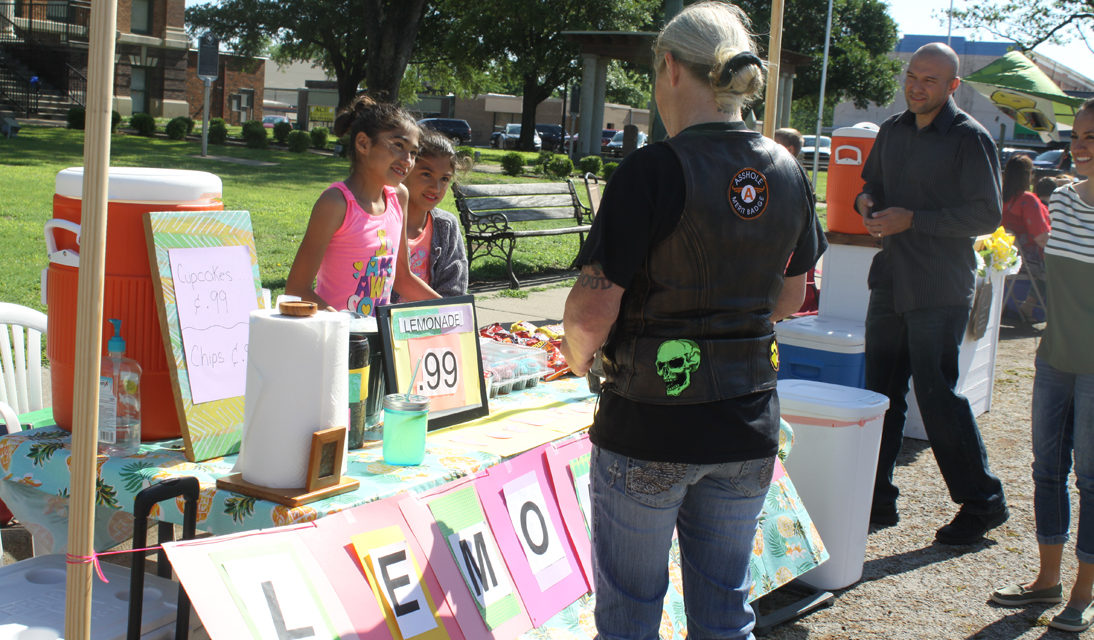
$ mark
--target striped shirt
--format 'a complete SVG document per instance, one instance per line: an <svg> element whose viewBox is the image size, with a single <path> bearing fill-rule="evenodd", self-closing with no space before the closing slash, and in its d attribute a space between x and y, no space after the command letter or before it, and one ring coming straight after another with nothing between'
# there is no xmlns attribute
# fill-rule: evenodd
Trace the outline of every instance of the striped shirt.
<svg viewBox="0 0 1094 640"><path fill-rule="evenodd" d="M1073 185L1066 185L1053 192L1049 208L1053 226L1045 250L1045 262L1047 286L1046 330L1037 355L1055 368L1065 372L1087 374L1094 373L1094 297L1091 293L1094 288L1094 205L1083 201Z"/></svg>

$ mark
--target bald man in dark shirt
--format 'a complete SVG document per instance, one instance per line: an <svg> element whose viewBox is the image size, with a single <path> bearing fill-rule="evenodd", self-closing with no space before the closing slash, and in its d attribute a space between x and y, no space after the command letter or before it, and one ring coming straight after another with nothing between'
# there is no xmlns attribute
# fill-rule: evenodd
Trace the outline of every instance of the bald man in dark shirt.
<svg viewBox="0 0 1094 640"><path fill-rule="evenodd" d="M975 285L974 237L994 231L1001 223L1000 172L994 141L983 127L955 105L952 96L959 84L957 55L947 45L932 43L920 48L910 60L905 77L905 93L908 109L883 123L862 172L865 186L854 202L870 235L882 239L883 247L873 261L868 280L871 292L866 321L866 387L889 397L875 483L871 523L876 527L896 525L899 520L896 502L899 491L893 483L893 469L902 444L909 376L914 380L916 397L929 441L952 499L961 506L956 518L936 532L936 539L943 544L972 544L1007 519L1008 513L1001 483L989 469L986 452L967 398L956 393L959 348L964 335Z"/></svg>

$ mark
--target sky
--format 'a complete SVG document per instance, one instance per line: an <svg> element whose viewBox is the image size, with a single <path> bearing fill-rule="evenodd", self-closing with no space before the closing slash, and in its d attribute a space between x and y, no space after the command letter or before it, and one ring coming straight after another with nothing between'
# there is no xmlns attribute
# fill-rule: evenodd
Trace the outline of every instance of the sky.
<svg viewBox="0 0 1094 640"><path fill-rule="evenodd" d="M890 0L888 4L890 14L897 23L901 34L940 35L944 37L947 33L947 23L943 13L950 8L950 0ZM1034 50L1094 80L1094 55L1081 41L1073 41L1064 46L1054 45L1043 45ZM960 29L955 26L951 35L964 37L971 40L998 41L1003 39L983 31L978 33L972 30ZM953 0L953 7L959 10L973 4L967 0Z"/></svg>
<svg viewBox="0 0 1094 640"><path fill-rule="evenodd" d="M951 0L889 0L888 4L891 15L897 23L901 34L946 35L947 31L946 19L941 14L951 6ZM1094 54L1081 42L1075 41L1063 46L1053 45L1042 45L1035 50L1094 80ZM996 41L1001 39L986 32L978 32L954 27L952 35L965 37L973 40ZM952 0L954 9L963 9L970 4L970 0ZM207 2L209 0L186 0L187 7Z"/></svg>

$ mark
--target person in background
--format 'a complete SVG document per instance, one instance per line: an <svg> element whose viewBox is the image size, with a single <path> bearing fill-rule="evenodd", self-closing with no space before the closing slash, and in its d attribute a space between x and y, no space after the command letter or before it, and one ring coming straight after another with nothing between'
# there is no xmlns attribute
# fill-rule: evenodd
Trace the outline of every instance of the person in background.
<svg viewBox="0 0 1094 640"><path fill-rule="evenodd" d="M1032 160L1027 155L1015 155L1008 160L1004 168L1002 182L1002 197L1003 201L1002 224L1007 231L1015 235L1021 249L1026 263L1034 262L1038 267L1043 261L1043 250L1048 238L1050 224L1047 208L1036 195L1029 190L1034 172Z"/></svg>
<svg viewBox="0 0 1094 640"><path fill-rule="evenodd" d="M34 102L33 107L33 111L37 114L39 107L39 99L41 88L41 81L39 75L34 75L30 77L29 83Z"/></svg>
<svg viewBox="0 0 1094 640"><path fill-rule="evenodd" d="M468 264L458 219L451 213L439 208L458 171L465 170L467 163L457 155L449 139L442 134L431 129L423 129L419 141L419 153L412 171L404 183L409 193L406 223L408 244L408 255L411 271L443 297L466 295L468 282Z"/></svg>
<svg viewBox="0 0 1094 640"><path fill-rule="evenodd" d="M1063 186L1064 183L1059 182L1054 178L1046 176L1037 180L1034 186L1034 193L1041 202L1047 209L1052 194L1058 186Z"/></svg>
<svg viewBox="0 0 1094 640"><path fill-rule="evenodd" d="M795 159L801 162L800 156L803 145L803 136L797 129L787 127L774 130L773 139L788 150ZM815 281L815 268L810 268L806 276L806 289L803 303L796 313L811 313L818 311L820 293Z"/></svg>
<svg viewBox="0 0 1094 640"><path fill-rule="evenodd" d="M389 304L393 289L407 302L439 297L437 293L411 272L408 259L404 214L409 194L402 183L412 170L418 150L419 128L411 116L399 107L361 96L335 120L334 133L340 137L348 133L350 140L347 152L351 160L351 173L345 181L335 183L322 193L313 207L307 228L287 278L285 292L331 310L348 310L374 316L377 306Z"/></svg>
<svg viewBox="0 0 1094 640"><path fill-rule="evenodd" d="M874 527L894 526L899 520L893 472L902 443L910 376L914 380L916 397L928 439L952 500L961 506L955 518L936 532L936 540L944 544L972 544L1009 518L1002 485L989 468L986 451L968 400L956 392L959 348L965 334L975 283L974 237L995 231L1001 220L999 167L996 146L987 131L954 103L952 96L959 84L957 55L947 45L932 42L915 51L904 76L907 110L884 121L862 171L865 186L854 202L868 232L883 242L882 250L875 256L867 279L871 292L865 324L865 387L890 398L884 421L870 520Z"/></svg>
<svg viewBox="0 0 1094 640"><path fill-rule="evenodd" d="M588 238L576 261L582 270L565 304L563 354L575 375L585 375L600 351L605 380L591 431L592 542L598 637L604 640L657 638L668 581L667 565L674 529L678 532L689 638L751 638L756 618L747 602L750 588L749 564L758 518L771 481L778 444L779 408L776 392L777 350L772 323L801 306L805 274L827 246L816 217L810 184L801 166L771 140L747 129L740 116L743 103L761 94L765 65L755 54L744 12L725 2L700 2L687 6L666 25L654 44L655 101L670 138L637 149L623 160L608 185Z"/></svg>
<svg viewBox="0 0 1094 640"><path fill-rule="evenodd" d="M799 131L793 128L781 128L775 130L773 136L775 141L786 148L791 154L796 159L800 160L799 156L803 146L803 136Z"/></svg>
<svg viewBox="0 0 1094 640"><path fill-rule="evenodd" d="M1015 584L993 591L990 599L1005 606L1022 606L1034 603L1060 603L1063 599L1061 567L1064 543L1069 539L1071 507L1069 497L1068 480L1073 458L1079 504L1076 544L1078 570L1065 607L1049 621L1049 627L1074 632L1084 631L1094 623L1094 609L1091 605L1094 582L1094 343L1089 336L1094 323L1094 296L1090 295L1089 283L1094 282L1094 100L1086 100L1074 118L1070 146L1075 170L1084 180L1060 187L1053 195L1050 207L1053 229L1044 250L1047 288L1047 325L1037 351L1032 404L1032 427L1034 508L1040 570L1032 582Z"/></svg>

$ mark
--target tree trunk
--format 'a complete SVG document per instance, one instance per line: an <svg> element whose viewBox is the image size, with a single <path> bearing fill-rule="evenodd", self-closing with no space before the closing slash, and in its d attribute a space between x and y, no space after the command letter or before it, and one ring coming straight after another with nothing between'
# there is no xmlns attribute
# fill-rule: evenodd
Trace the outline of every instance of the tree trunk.
<svg viewBox="0 0 1094 640"><path fill-rule="evenodd" d="M519 149L527 151L534 151L534 139L537 107L550 95L550 89L539 85L537 76L530 74L526 74L523 79L522 113L521 118L521 135L517 145Z"/></svg>
<svg viewBox="0 0 1094 640"><path fill-rule="evenodd" d="M401 81L409 62L425 6L425 0L373 0L370 4L374 11L374 19L370 19L369 36L368 67L365 80L369 95L378 100L397 101Z"/></svg>

